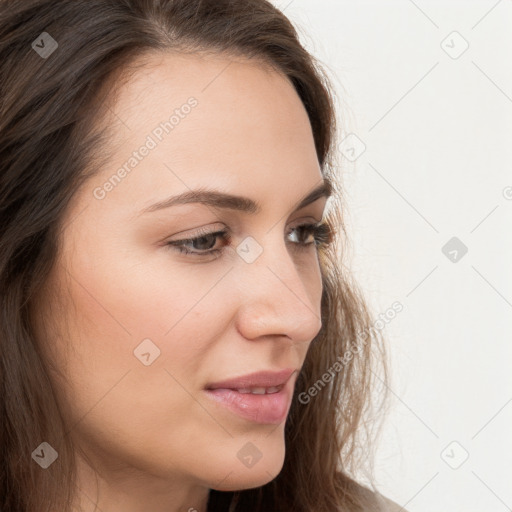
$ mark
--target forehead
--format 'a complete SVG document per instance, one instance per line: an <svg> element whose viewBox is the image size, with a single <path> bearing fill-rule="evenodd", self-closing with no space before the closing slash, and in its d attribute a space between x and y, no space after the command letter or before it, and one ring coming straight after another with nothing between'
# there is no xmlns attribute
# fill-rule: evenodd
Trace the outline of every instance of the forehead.
<svg viewBox="0 0 512 512"><path fill-rule="evenodd" d="M210 120L208 115L214 114L233 121L242 118L251 113L262 120L267 110L274 109L275 117L285 113L290 114L291 109L298 110L306 114L299 98L288 78L260 60L230 56L223 54L201 54L157 53L139 57L121 78L122 86L116 98L113 110L134 122L141 128L149 118L159 118L180 105L190 96L195 96L201 103L202 120L206 122ZM261 109L263 101L268 109Z"/></svg>
<svg viewBox="0 0 512 512"><path fill-rule="evenodd" d="M140 60L135 71L123 80L110 107L109 126L112 136L112 158L95 178L93 186L101 186L109 181L113 183L105 199L112 205L129 205L133 212L169 194L201 186L210 186L245 195L268 195L272 190L282 195L290 192L290 203L307 190L314 187L321 178L312 132L306 111L292 84L284 76L258 61L221 55L155 54ZM110 180L122 166L121 179ZM151 148L142 155L139 150L144 146ZM291 186L301 186L296 194Z"/></svg>

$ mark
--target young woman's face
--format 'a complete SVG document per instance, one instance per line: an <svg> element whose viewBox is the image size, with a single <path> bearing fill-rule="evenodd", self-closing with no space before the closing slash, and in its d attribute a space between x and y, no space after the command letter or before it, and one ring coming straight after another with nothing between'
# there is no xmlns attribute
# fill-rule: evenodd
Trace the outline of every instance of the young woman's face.
<svg viewBox="0 0 512 512"><path fill-rule="evenodd" d="M221 490L250 488L266 484L280 472L285 456L284 428L295 381L311 342L321 329L320 310L322 287L318 255L313 236L294 227L320 222L327 202L323 195L296 211L297 204L323 182L307 112L289 81L255 63L217 58L162 56L155 57L123 87L111 114L113 160L80 189L64 220L59 261L54 274L61 298L71 296L60 309L51 309L60 329L47 343L68 381L61 386L74 439L103 473L126 471ZM274 371L286 369L293 373L278 397L205 390L210 384L265 370ZM225 199L218 205L195 202L151 209L152 205L200 188L212 189L259 203L260 210L237 210L235 201ZM181 243L191 254L180 252L176 241L202 236L198 241ZM229 396L241 402L237 409L216 398ZM232 239L207 235L224 229Z"/></svg>

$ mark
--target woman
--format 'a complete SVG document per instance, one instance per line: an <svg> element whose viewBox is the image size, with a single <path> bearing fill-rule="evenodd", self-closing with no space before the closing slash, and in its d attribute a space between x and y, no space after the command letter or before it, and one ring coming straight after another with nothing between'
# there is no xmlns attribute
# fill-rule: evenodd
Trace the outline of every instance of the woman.
<svg viewBox="0 0 512 512"><path fill-rule="evenodd" d="M1 323L2 439L1 511L153 511L345 511L394 510L400 507L354 479L369 454L359 436L370 397L372 349L381 347L363 299L341 266L337 232L343 231L339 185L333 172L335 129L333 101L326 77L298 40L296 32L284 15L265 0L17 0L1 2L1 168L0 178L2 319Z"/></svg>

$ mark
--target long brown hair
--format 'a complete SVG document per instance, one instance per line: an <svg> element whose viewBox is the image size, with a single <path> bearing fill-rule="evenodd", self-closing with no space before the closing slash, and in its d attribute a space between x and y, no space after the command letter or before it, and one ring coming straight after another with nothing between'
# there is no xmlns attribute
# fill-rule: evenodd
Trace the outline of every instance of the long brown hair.
<svg viewBox="0 0 512 512"><path fill-rule="evenodd" d="M348 246L342 213L342 188L336 177L336 129L333 88L321 66L300 44L296 30L284 14L265 0L19 0L0 1L0 315L0 431L1 439L0 510L7 512L70 511L76 483L74 452L51 380L48 365L35 334L36 298L41 295L56 259L63 214L81 184L100 168L109 134L94 129L123 72L136 69L135 62L145 63L140 57L157 52L217 52L257 59L284 74L292 82L309 116L322 175L332 183L334 192L327 220L336 234L332 243L321 249L320 258L324 290L322 298L322 329L312 343L297 382L295 394L285 428L286 454L283 469L277 477L263 487L235 492L210 491L208 511L312 512L378 510L378 493L358 483L355 476L371 458L370 443L374 438L375 411L372 390L377 371L383 383L387 381L387 365L380 331L374 328L368 305L346 267ZM58 459L46 471L32 461L31 453L45 441L58 452Z"/></svg>

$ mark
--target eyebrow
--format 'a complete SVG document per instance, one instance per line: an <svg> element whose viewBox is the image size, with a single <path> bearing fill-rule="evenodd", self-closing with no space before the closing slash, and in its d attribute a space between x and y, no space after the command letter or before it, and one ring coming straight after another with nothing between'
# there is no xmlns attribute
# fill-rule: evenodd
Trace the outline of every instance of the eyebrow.
<svg viewBox="0 0 512 512"><path fill-rule="evenodd" d="M260 212L262 208L258 202L246 197L229 194L214 189L200 188L201 189L191 190L158 202L142 210L140 214L157 211L177 205L196 203L201 203L216 208L233 210L251 214L256 214ZM294 211L299 210L319 199L324 197L329 198L332 194L333 190L331 182L328 179L324 178L322 183L299 201Z"/></svg>

